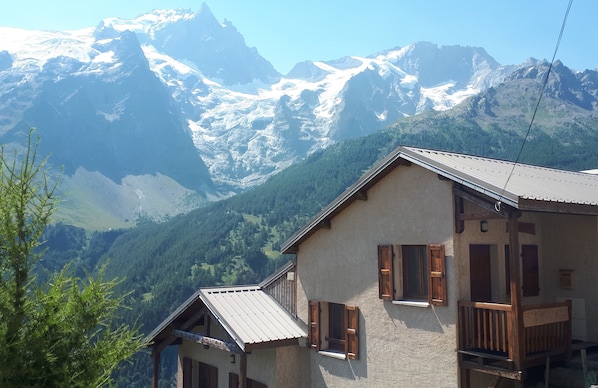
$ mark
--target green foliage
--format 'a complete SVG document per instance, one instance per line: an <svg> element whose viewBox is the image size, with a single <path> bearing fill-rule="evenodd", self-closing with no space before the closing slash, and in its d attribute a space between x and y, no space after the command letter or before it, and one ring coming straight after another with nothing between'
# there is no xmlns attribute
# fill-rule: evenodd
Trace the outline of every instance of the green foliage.
<svg viewBox="0 0 598 388"><path fill-rule="evenodd" d="M114 291L117 281L103 281L104 267L96 277L87 276L85 280L72 276L69 267L51 275L45 286L36 281L34 267L43 257L41 238L57 205L54 193L57 183L51 184L46 173L45 160L37 161L38 142L33 143L31 130L27 148L21 158L16 153L9 163L3 147L0 156L0 387L87 387L102 386L111 382L111 374L119 364L140 349L143 344L136 328L114 322L123 304L124 297L115 297ZM47 238L56 239L54 249L68 251L82 236L78 232L60 237L59 228L47 230Z"/></svg>
<svg viewBox="0 0 598 388"><path fill-rule="evenodd" d="M103 249L88 249L90 264L110 259L105 276L126 276L122 289L134 288L131 298L134 306L124 319L131 322L140 319L146 333L154 328L199 287L259 282L291 258L280 254L280 245L377 162L399 145L421 147L509 160L516 158L528 126L532 108L536 100L522 93L502 94L492 89L482 98L472 98L449 112L430 112L399 120L389 128L366 137L345 141L313 154L303 162L290 167L269 179L265 184L226 200L211 204L161 224L146 223L133 230L121 232L100 244ZM542 114L544 122L537 121L525 146L521 162L567 169L594 168L598 166L598 125L593 117L562 120L563 115L554 111ZM135 365L119 377L119 386L148 386L151 358L140 355L134 359ZM164 356L160 365L170 371L177 366ZM548 121L561 116L558 126Z"/></svg>
<svg viewBox="0 0 598 388"><path fill-rule="evenodd" d="M122 303L122 297L116 298L112 296L116 281L103 281L103 269L97 277L89 277L84 280L72 276L67 267L60 272L53 275L46 286L32 285L32 292L25 309L25 319L21 324L17 337L0 350L2 365L0 372L0 381L3 387L100 387L110 382L111 374L120 362L129 358L140 349L140 339L136 333L127 326L122 324L116 326L112 323Z"/></svg>

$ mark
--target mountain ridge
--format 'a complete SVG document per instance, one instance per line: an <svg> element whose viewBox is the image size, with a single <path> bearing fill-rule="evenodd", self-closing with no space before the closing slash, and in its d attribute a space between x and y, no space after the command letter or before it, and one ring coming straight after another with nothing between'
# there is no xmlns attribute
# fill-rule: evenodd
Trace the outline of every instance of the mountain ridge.
<svg viewBox="0 0 598 388"><path fill-rule="evenodd" d="M338 141L366 135L384 128L397 120L432 110L441 111L451 109L467 98L500 84L518 66L498 64L483 48L437 45L423 41L378 52L366 57L350 56L328 61L306 61L299 63L286 75L280 75L256 49L247 47L242 36L230 21L218 22L205 3L199 10L156 10L130 20L115 18L104 19L95 27L69 32L34 32L1 27L1 35L12 38L0 41L0 135L4 143L18 141L20 133L35 125L43 136L44 151L53 154L51 162L64 166L68 176L80 167L87 171L100 173L120 185L129 176L169 176L181 186L179 202L184 203L188 188L197 192L196 204L233 195L265 182L271 176ZM123 216L111 213L113 217L130 218L136 212L131 208Z"/></svg>

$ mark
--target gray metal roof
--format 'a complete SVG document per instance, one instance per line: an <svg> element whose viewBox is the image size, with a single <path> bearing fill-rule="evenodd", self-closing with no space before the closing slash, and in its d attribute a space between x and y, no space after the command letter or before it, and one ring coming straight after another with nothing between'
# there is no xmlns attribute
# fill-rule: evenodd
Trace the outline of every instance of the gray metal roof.
<svg viewBox="0 0 598 388"><path fill-rule="evenodd" d="M250 350L251 345L302 338L307 337L306 327L287 312L277 301L258 286L236 286L233 287L203 288L199 290L200 297L204 302L213 315L243 350Z"/></svg>
<svg viewBox="0 0 598 388"><path fill-rule="evenodd" d="M403 147L401 151L402 157L421 166L437 172L442 175L472 188L521 210L526 210L530 201L544 202L545 211L559 211L551 205L563 203L568 204L598 206L598 176L586 173L553 169L498 160L459 154L408 147ZM532 209L538 210L538 203Z"/></svg>
<svg viewBox="0 0 598 388"><path fill-rule="evenodd" d="M455 153L400 146L366 173L285 242L281 246L282 253L294 253L299 244L316 231L320 226L328 222L358 198L363 198L365 192L396 167L407 162L418 165L490 197L503 204L507 204L519 210L598 215L598 176L580 172L573 172L504 161Z"/></svg>

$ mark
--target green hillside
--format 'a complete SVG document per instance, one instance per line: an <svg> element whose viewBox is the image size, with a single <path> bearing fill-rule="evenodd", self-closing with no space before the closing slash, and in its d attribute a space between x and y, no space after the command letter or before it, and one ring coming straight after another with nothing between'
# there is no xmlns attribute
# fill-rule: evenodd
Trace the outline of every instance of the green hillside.
<svg viewBox="0 0 598 388"><path fill-rule="evenodd" d="M198 287L258 282L291 258L279 255L280 244L357 179L375 163L401 144L513 160L520 150L540 88L538 81L522 80L515 76L500 87L466 101L451 111L427 113L400 120L387 129L363 138L348 140L311 155L308 159L281 172L262 185L244 193L200 208L162 223L145 223L132 230L95 233L79 255L88 268L109 260L108 275L126 279L121 285L123 291L131 292L131 310L126 313L126 320L139 320L148 334ZM598 168L598 122L594 111L573 101L561 99L562 93L548 89L522 155L521 162L574 170ZM122 386L148 386L151 366L149 357L141 355L122 377ZM173 366L166 357L162 366L167 369Z"/></svg>

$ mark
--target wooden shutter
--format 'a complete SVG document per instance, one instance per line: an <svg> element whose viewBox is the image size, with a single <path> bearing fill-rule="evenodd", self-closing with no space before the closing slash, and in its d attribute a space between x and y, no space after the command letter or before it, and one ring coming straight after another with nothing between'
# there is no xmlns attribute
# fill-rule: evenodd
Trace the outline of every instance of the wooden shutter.
<svg viewBox="0 0 598 388"><path fill-rule="evenodd" d="M539 274L538 251L538 245L521 245L522 265L522 277L523 297L538 296L540 291L539 284Z"/></svg>
<svg viewBox="0 0 598 388"><path fill-rule="evenodd" d="M428 287L428 300L430 304L441 306L447 306L447 291L445 265L445 253L444 246L439 244L433 244L428 246L428 268L429 272Z"/></svg>
<svg viewBox="0 0 598 388"><path fill-rule="evenodd" d="M382 245L378 247L378 258L379 280L379 298L383 300L392 300L394 291L393 276L393 245Z"/></svg>
<svg viewBox="0 0 598 388"><path fill-rule="evenodd" d="M346 327L345 350L346 357L349 359L358 359L359 353L359 311L358 307L346 305L345 308L346 318L345 316Z"/></svg>
<svg viewBox="0 0 598 388"><path fill-rule="evenodd" d="M319 350L320 348L319 332L320 310L320 303L317 301L309 301L309 312L308 310L309 318L308 316L309 324L309 344L312 349Z"/></svg>

